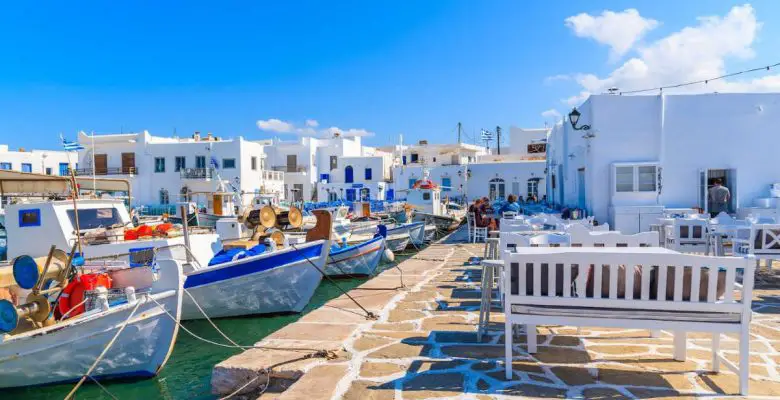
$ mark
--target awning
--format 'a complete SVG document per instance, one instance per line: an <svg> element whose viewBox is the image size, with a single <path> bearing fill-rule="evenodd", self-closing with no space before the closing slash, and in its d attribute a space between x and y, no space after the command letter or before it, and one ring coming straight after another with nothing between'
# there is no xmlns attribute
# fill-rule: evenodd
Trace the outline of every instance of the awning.
<svg viewBox="0 0 780 400"><path fill-rule="evenodd" d="M0 170L0 195L17 194L61 194L66 195L70 193L70 177L30 173L7 170ZM76 180L80 190L97 191L115 192L119 191L128 193L128 198L130 195L130 185L128 181L123 179L93 179L89 177L78 177Z"/></svg>

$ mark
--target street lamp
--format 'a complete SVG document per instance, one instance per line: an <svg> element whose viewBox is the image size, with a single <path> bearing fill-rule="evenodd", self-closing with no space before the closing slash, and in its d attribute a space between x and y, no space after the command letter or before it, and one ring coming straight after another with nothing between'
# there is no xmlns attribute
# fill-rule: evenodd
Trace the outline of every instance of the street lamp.
<svg viewBox="0 0 780 400"><path fill-rule="evenodd" d="M578 122L581 115L581 114L575 107L569 114L569 119L573 129L576 130L589 130L591 129L590 125L583 125L579 127L576 126Z"/></svg>

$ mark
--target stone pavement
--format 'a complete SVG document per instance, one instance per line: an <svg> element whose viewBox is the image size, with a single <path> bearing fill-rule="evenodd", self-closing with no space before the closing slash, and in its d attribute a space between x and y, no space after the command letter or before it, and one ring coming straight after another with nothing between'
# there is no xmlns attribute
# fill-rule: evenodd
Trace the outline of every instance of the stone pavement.
<svg viewBox="0 0 780 400"><path fill-rule="evenodd" d="M342 296L275 333L259 344L286 347L326 348L337 351L338 358L331 360L317 359L295 360L303 353L262 350L250 350L215 367L212 384L219 393L228 393L244 382L255 380L244 397L257 398L257 389L267 378L256 379L263 369L284 360L294 361L273 369L270 387L260 399L416 399L439 398L477 399L519 397L546 398L705 398L734 397L738 389L738 378L724 367L719 375L710 372L709 334L689 333L688 361L680 362L672 360L672 335L664 331L660 338L651 338L647 331L585 328L578 334L573 327L538 326L538 354L525 354L524 335L517 337L514 363L515 381L504 380L503 314L499 310L491 315L492 331L477 344L476 327L479 311L480 268L463 264L470 256L482 254L482 245L458 243L459 233L446 241L434 244L400 264L406 288L399 290L400 272L392 268L351 292L365 306L379 314L379 320L366 320L355 305ZM755 290L751 351L751 398L780 398L780 279L758 279L762 286ZM726 357L737 361L737 340L730 338L720 343Z"/></svg>

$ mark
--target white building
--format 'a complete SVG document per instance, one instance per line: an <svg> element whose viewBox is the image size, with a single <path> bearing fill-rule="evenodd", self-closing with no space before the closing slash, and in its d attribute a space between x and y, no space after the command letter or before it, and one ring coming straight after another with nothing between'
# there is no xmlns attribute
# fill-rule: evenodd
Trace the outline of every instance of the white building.
<svg viewBox="0 0 780 400"><path fill-rule="evenodd" d="M198 132L189 138L170 138L153 136L145 131L140 133L109 134L90 136L82 132L79 136L79 141L86 149L79 153L79 168L77 174L83 176L115 177L127 179L132 183L133 205L172 204L183 199L185 194L196 193L191 198L198 202L201 197L197 193L212 192L218 188L217 175L227 185L232 186L245 195L244 201L248 202L254 193L282 193L285 173L271 171L265 168L264 143L244 140L241 136L236 139L222 139L211 135L201 136Z"/></svg>
<svg viewBox="0 0 780 400"><path fill-rule="evenodd" d="M9 150L8 145L0 145L0 169L42 174L65 176L69 175L69 168L75 168L77 160L75 153L72 153L69 162L68 153L64 151L42 150L35 149L31 150L20 149L17 151Z"/></svg>
<svg viewBox="0 0 780 400"><path fill-rule="evenodd" d="M729 212L741 213L753 205L756 199L768 196L769 185L780 181L780 169L774 163L780 144L777 127L780 122L780 94L704 94L698 95L623 96L593 95L578 109L581 114L577 126L590 125L590 130L574 130L569 122L555 126L548 139L548 184L551 194L550 199L557 204L585 209L599 221L607 221L616 229L629 233L646 230L664 208L701 208L708 211L708 189L720 178L732 193Z"/></svg>
<svg viewBox="0 0 780 400"><path fill-rule="evenodd" d="M323 139L311 137L302 137L293 141L284 141L277 139L273 139L271 146L266 146L268 165L275 171L285 171L284 191L287 199L297 201L310 201L324 198L317 192L318 182L331 181L330 174L337 174L342 167L341 158L373 156L383 154L374 148L362 146L361 137L347 137L336 134L331 138ZM381 173L377 168L377 174Z"/></svg>
<svg viewBox="0 0 780 400"><path fill-rule="evenodd" d="M70 160L66 151L40 150L35 149L31 150L20 149L16 151L10 150L8 145L0 145L0 170L8 170L49 175L68 176L70 168L76 168L77 164L77 156L74 152L70 154ZM0 208L9 200L4 196L0 201Z"/></svg>
<svg viewBox="0 0 780 400"><path fill-rule="evenodd" d="M390 186L392 157L389 153L383 153L373 156L345 157L337 157L336 168L331 170L326 174L322 174L317 184L317 202L334 201L342 199L350 201L363 200L392 200L393 196L392 191L387 199L387 191Z"/></svg>
<svg viewBox="0 0 780 400"><path fill-rule="evenodd" d="M484 147L466 144L435 145L423 144L401 149L395 147L396 152L403 150L400 164L393 167L393 189L397 198L405 198L404 194L415 182L423 177L423 170L428 169L430 179L442 187L441 197L473 199L477 197L505 198L510 194L526 199L532 194L539 200L546 194L545 175L544 147L538 150L534 148L532 154L528 154L528 142L534 141L544 145L543 139L547 130L516 130L517 137L527 144L516 146L518 153L512 154L512 143L516 135L510 134L510 147L500 155L487 152Z"/></svg>

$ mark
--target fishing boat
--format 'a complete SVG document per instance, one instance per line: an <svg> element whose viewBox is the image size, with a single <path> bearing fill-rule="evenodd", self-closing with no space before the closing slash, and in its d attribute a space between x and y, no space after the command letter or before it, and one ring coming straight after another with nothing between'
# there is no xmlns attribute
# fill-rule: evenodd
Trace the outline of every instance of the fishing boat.
<svg viewBox="0 0 780 400"><path fill-rule="evenodd" d="M46 274L59 273L63 270L55 268L56 260L63 261L63 256L54 256L44 268L45 257L37 259L27 256L17 257L13 266L0 269L0 279L13 272L18 289L34 289L23 305L7 300L0 300L0 388L36 386L79 381L88 373L93 380L148 378L155 376L165 365L172 351L178 331L182 302L182 287L184 279L181 264L173 260L160 260L157 271L149 267L113 269L105 273L107 282L113 282L110 291L103 286L84 292L87 300L84 306L70 308L71 314L56 320L51 317L52 299L65 297L52 294L48 298L36 288L39 273ZM84 308L82 312L73 312L80 307Z"/></svg>
<svg viewBox="0 0 780 400"><path fill-rule="evenodd" d="M385 243L386 230L381 230L371 238L360 243L350 244L345 242L331 245L330 252L327 263L325 267L325 273L329 276L373 276L384 254L386 242Z"/></svg>
<svg viewBox="0 0 780 400"><path fill-rule="evenodd" d="M435 238L438 231L437 227L433 224L426 224L424 230L424 242L427 243L432 242Z"/></svg>
<svg viewBox="0 0 780 400"><path fill-rule="evenodd" d="M416 181L412 188L408 190L407 199L407 203L415 208L414 221L421 221L427 224L433 224L438 229L449 232L456 229L461 223L464 217L458 212L448 210L447 206L442 203L440 195L440 188L428 178L428 174L425 170L423 179Z"/></svg>
<svg viewBox="0 0 780 400"><path fill-rule="evenodd" d="M407 247L410 243L416 246L423 244L425 223L423 222L410 222L412 223L398 224L387 228L387 247L391 249L394 252L400 251ZM402 239L405 235L409 240L404 243ZM389 238L397 238L391 241Z"/></svg>

